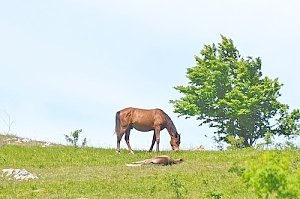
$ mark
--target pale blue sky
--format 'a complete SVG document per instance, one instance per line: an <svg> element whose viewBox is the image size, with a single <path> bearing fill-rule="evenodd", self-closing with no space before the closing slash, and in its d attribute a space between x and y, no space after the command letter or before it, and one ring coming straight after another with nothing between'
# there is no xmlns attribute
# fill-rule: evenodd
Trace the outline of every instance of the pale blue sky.
<svg viewBox="0 0 300 199"><path fill-rule="evenodd" d="M0 115L2 119L7 119L6 111L14 122L11 132L24 137L61 143L66 143L63 135L77 129L83 129L82 136L87 137L88 144L97 147L116 147L116 138L114 134L115 112L128 106L147 108L161 108L169 114L182 136L182 148L195 148L201 144L210 149L216 148L211 138L213 135L208 127L199 127L194 119L186 120L182 117L178 118L168 101L181 96L173 87L177 85L186 85L188 81L185 76L186 68L194 66L194 55L198 55L204 44L219 43L221 34L232 39L243 56L261 57L262 61L263 74L272 78L278 77L283 84L281 102L289 104L293 108L300 108L299 76L300 28L300 2L295 0L283 1L252 0L204 1L182 1L177 0L167 1L85 0L51 0L46 1L0 0ZM152 138L152 134L133 131L131 135L132 149L148 149ZM165 129L162 133L161 145L163 149L170 149L168 135ZM0 119L0 131L6 131L6 124ZM123 140L121 147L126 147Z"/></svg>

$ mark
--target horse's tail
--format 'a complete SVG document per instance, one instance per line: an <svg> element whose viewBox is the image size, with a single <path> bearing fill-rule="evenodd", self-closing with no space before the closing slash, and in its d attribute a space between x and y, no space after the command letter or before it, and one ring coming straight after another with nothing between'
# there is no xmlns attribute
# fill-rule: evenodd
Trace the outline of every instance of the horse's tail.
<svg viewBox="0 0 300 199"><path fill-rule="evenodd" d="M119 110L116 114L115 119L115 133L118 135L120 132L120 112Z"/></svg>

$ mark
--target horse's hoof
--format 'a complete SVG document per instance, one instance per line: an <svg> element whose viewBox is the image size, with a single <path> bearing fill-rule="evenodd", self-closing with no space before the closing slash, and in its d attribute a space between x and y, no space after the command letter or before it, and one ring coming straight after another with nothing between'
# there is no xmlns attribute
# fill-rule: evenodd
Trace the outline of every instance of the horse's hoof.
<svg viewBox="0 0 300 199"><path fill-rule="evenodd" d="M128 153L135 154L133 153L135 152L131 151Z"/></svg>
<svg viewBox="0 0 300 199"><path fill-rule="evenodd" d="M116 151L117 154L120 154L120 151Z"/></svg>

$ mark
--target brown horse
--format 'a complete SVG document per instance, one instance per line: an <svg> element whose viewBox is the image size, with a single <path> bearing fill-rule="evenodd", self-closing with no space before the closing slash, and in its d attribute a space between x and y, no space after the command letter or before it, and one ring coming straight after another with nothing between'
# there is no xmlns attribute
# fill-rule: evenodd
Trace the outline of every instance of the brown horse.
<svg viewBox="0 0 300 199"><path fill-rule="evenodd" d="M178 164L184 161L182 158L178 159L173 159L168 156L162 155L163 156L158 156L150 159L146 159L141 161L135 162L128 164L125 165L130 166L140 166L152 164L155 165L160 165L164 166L169 165Z"/></svg>
<svg viewBox="0 0 300 199"><path fill-rule="evenodd" d="M180 140L180 135L177 131L175 126L171 119L165 112L160 109L143 109L135 108L129 107L131 108L126 108L121 110L116 113L116 119L115 132L117 135L117 152L120 152L120 141L125 133L125 140L129 150L132 154L133 152L129 142L130 130L134 128L139 131L145 132L149 131L154 130L153 138L151 146L148 152L152 151L153 147L156 141L156 151L159 151L160 135L160 131L166 128L171 138L170 144L172 148L172 150L177 151L179 150Z"/></svg>

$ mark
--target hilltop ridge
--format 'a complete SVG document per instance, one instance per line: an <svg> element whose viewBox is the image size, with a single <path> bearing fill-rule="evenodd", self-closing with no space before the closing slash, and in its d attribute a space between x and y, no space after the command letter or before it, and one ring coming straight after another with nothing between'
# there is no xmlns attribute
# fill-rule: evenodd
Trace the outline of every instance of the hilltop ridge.
<svg viewBox="0 0 300 199"><path fill-rule="evenodd" d="M4 134L0 133L0 146L7 145L20 145L37 146L43 146L41 147L60 145L54 143L43 141L31 140L33 139L19 137L15 135L11 134Z"/></svg>

